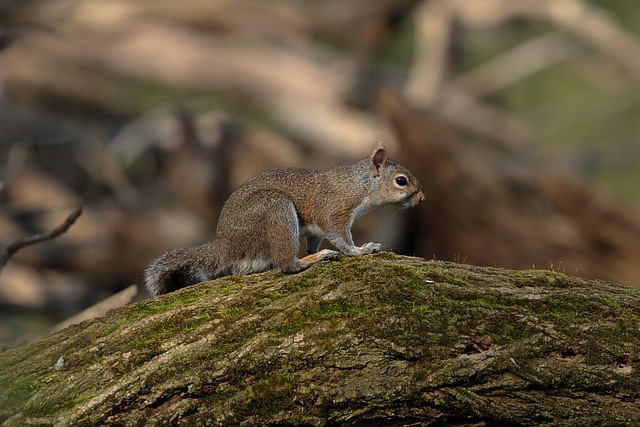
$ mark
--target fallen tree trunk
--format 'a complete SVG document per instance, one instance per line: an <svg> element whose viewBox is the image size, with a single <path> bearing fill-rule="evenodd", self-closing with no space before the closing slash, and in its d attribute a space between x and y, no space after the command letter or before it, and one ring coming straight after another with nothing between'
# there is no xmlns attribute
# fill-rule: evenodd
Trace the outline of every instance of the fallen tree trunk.
<svg viewBox="0 0 640 427"><path fill-rule="evenodd" d="M514 425L636 425L640 417L640 334L640 290L546 271L517 271L478 267L383 254L346 258L292 276L274 273L224 278L112 311L104 317L72 326L46 339L0 354L0 420L5 425L312 425Z"/></svg>

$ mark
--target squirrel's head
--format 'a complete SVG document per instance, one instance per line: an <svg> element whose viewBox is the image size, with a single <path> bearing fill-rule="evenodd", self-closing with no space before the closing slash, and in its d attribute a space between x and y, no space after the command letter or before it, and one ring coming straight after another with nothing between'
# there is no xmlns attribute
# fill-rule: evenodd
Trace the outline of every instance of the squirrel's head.
<svg viewBox="0 0 640 427"><path fill-rule="evenodd" d="M397 204L403 207L412 207L423 201L425 196L419 182L407 169L400 165L387 159L387 153L383 143L379 141L374 148L371 158L370 168L372 179L378 183L379 195L383 204Z"/></svg>

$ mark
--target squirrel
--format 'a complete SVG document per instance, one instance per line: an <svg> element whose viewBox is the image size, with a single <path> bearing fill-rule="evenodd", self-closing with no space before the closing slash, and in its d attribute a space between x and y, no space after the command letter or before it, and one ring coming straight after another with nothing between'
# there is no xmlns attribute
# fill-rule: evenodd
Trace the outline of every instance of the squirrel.
<svg viewBox="0 0 640 427"><path fill-rule="evenodd" d="M180 248L167 253L154 260L145 271L146 288L152 296L168 293L186 286L231 274L250 274L277 268L286 273L299 272L321 261L334 260L342 254L352 256L374 253L383 249L381 244L370 242L358 247L354 245L351 233L351 227L355 219L376 207L383 205L398 205L402 207L412 207L424 200L425 195L417 179L404 167L387 159L387 152L383 143L378 141L371 156L354 164L317 171L299 168L277 169L261 173L248 180L234 191L225 203L220 214L214 240L204 245ZM308 256L301 258L297 257L300 236L306 238ZM318 251L324 237L341 252L328 249Z"/></svg>

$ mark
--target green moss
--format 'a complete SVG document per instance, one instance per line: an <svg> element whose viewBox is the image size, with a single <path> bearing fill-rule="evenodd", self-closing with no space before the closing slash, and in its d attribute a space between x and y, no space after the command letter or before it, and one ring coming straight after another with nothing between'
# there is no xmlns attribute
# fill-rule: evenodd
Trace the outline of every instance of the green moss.
<svg viewBox="0 0 640 427"><path fill-rule="evenodd" d="M433 269L435 270L430 270L428 274L428 278L434 282L447 283L454 285L463 286L468 286L469 284L467 281L453 274L443 271Z"/></svg>
<svg viewBox="0 0 640 427"><path fill-rule="evenodd" d="M292 280L288 282L286 287L289 293L294 293L319 285L324 280L321 278L310 278L306 277L301 280Z"/></svg>
<svg viewBox="0 0 640 427"><path fill-rule="evenodd" d="M173 293L166 297L166 302L158 304L158 303L151 301L146 301L139 306L138 306L136 310L131 310L126 321L131 322L136 321L146 317L166 311L173 307L190 304L200 299L200 296L188 296L184 298L179 298L175 296L179 293Z"/></svg>
<svg viewBox="0 0 640 427"><path fill-rule="evenodd" d="M581 324L588 323L594 320L594 314L585 308L580 302L580 300L575 300L568 296L564 298L555 298L551 297L540 301L532 301L525 303L529 313L541 319L546 319L559 321L563 324Z"/></svg>
<svg viewBox="0 0 640 427"><path fill-rule="evenodd" d="M238 317L245 311L243 308L237 307L231 307L222 311L218 312L219 316L223 318L224 319L233 319Z"/></svg>
<svg viewBox="0 0 640 427"><path fill-rule="evenodd" d="M278 370L271 369L259 371L261 376L252 379L249 393L252 397L238 408L238 415L245 416L260 414L276 413L282 410L290 408L294 400L294 392L297 379L294 373L288 369Z"/></svg>
<svg viewBox="0 0 640 427"><path fill-rule="evenodd" d="M398 276L402 277L406 280L414 281L415 284L419 284L426 279L427 275L424 268L412 265L399 264L391 260L385 263L385 270Z"/></svg>
<svg viewBox="0 0 640 427"><path fill-rule="evenodd" d="M105 337L109 335L118 330L121 326L121 324L117 323L118 324L114 324L101 331L100 334L101 337Z"/></svg>
<svg viewBox="0 0 640 427"><path fill-rule="evenodd" d="M265 294L269 297L267 298L276 299L280 299L286 296L288 294L286 293L285 293L280 290L275 290L273 291L269 291Z"/></svg>
<svg viewBox="0 0 640 427"><path fill-rule="evenodd" d="M351 318L371 314L371 308L350 304L352 303L341 301L335 301L333 302L321 303L313 306L307 309L302 313L302 317L314 320L325 319Z"/></svg>
<svg viewBox="0 0 640 427"><path fill-rule="evenodd" d="M550 284L552 280L549 276L548 272L539 270L521 270L519 271L510 271L509 276L518 287L538 287L545 286Z"/></svg>
<svg viewBox="0 0 640 427"><path fill-rule="evenodd" d="M242 282L238 276L229 276L227 280L221 287L221 289L228 292L231 291L235 291L240 290L246 287L246 285Z"/></svg>
<svg viewBox="0 0 640 427"><path fill-rule="evenodd" d="M206 400L212 403L225 402L232 398L241 391L241 388L227 382L222 384L217 385L212 391L209 396L206 397Z"/></svg>
<svg viewBox="0 0 640 427"><path fill-rule="evenodd" d="M53 382L59 380L59 374L57 373L55 373L43 378L39 381L39 382L43 384L48 384Z"/></svg>
<svg viewBox="0 0 640 427"><path fill-rule="evenodd" d="M13 378L12 380L5 382L0 382L0 386L5 390L10 390L11 392L7 394L7 398L3 402L6 408L10 408L19 407L25 402L38 390L39 386L37 381L24 378Z"/></svg>
<svg viewBox="0 0 640 427"><path fill-rule="evenodd" d="M268 335L273 338L291 335L300 330L306 325L307 325L308 321L302 318L298 318L292 320L285 325L279 324L270 328L268 331Z"/></svg>

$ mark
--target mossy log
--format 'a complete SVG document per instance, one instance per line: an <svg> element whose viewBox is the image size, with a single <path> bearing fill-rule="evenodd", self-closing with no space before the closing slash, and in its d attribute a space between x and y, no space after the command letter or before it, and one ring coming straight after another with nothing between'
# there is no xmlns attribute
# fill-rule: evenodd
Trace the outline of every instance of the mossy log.
<svg viewBox="0 0 640 427"><path fill-rule="evenodd" d="M38 425L240 425L247 426L404 425L419 426L505 425L628 426L640 423L640 290L598 281L589 281L550 271L512 271L383 254L345 258L291 276L273 272L248 276L230 276L112 311L103 317L72 326L46 339L0 354L0 422L7 426Z"/></svg>

